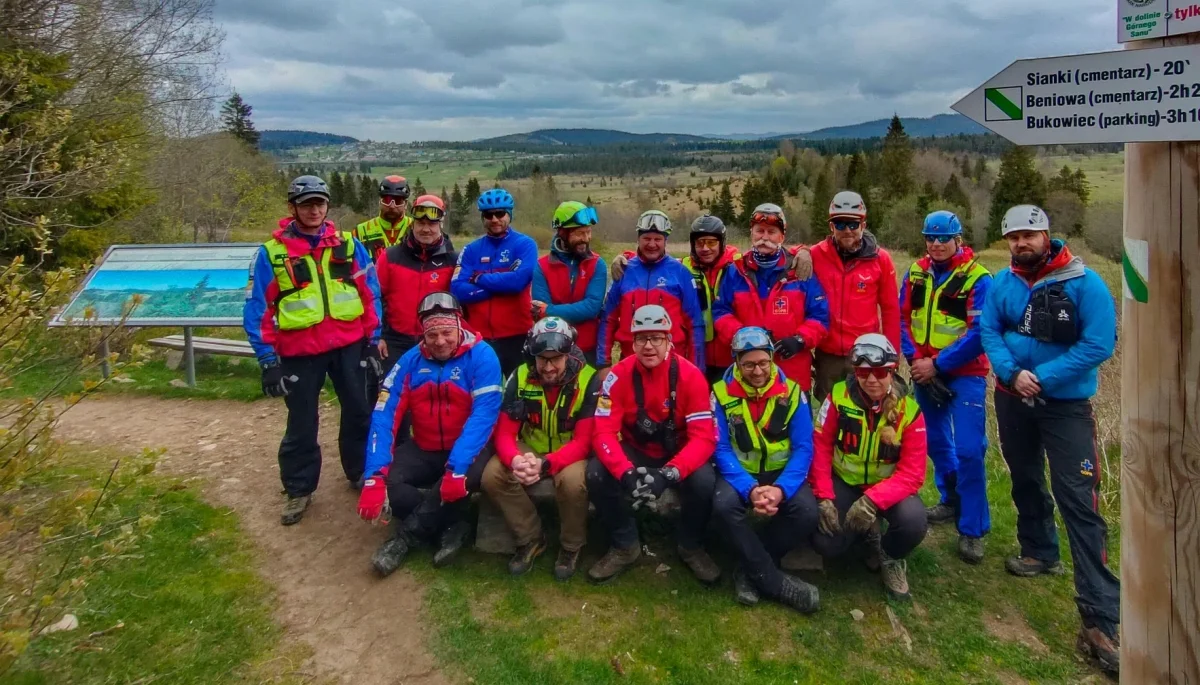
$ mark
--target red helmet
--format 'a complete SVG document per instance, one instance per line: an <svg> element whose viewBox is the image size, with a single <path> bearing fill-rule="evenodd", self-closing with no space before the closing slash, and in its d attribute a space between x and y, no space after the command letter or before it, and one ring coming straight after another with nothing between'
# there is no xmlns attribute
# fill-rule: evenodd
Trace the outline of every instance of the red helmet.
<svg viewBox="0 0 1200 685"><path fill-rule="evenodd" d="M435 207L443 212L447 211L446 210L445 204L439 196L431 194L426 194L417 198L414 203L414 208L419 207Z"/></svg>

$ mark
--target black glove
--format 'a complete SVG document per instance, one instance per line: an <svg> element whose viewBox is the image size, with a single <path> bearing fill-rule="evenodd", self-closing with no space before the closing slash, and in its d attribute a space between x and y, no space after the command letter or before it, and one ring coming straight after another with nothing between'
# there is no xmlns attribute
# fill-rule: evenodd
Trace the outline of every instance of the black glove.
<svg viewBox="0 0 1200 685"><path fill-rule="evenodd" d="M636 469L631 467L621 476L620 481L623 488L627 493L632 495L639 485L639 477L636 471Z"/></svg>
<svg viewBox="0 0 1200 685"><path fill-rule="evenodd" d="M262 375L262 389L264 394L271 397L285 397L289 394L288 385L288 381L294 382L298 379L294 376L285 379L281 365L277 361L261 365Z"/></svg>
<svg viewBox="0 0 1200 685"><path fill-rule="evenodd" d="M949 388L940 376L935 376L933 379L923 386L932 401L940 407L946 407L955 398L956 394L953 390Z"/></svg>
<svg viewBox="0 0 1200 685"><path fill-rule="evenodd" d="M362 357L360 361L360 366L364 368L377 379L383 377L382 357L378 348L378 345L370 343L367 339L364 343L364 349Z"/></svg>
<svg viewBox="0 0 1200 685"><path fill-rule="evenodd" d="M655 501L662 496L666 489L672 485L678 483L680 474L677 468L670 466L659 469L655 468L639 467L636 472L639 480L639 484L634 496L649 501Z"/></svg>
<svg viewBox="0 0 1200 685"><path fill-rule="evenodd" d="M774 345L774 350L784 359L789 359L804 351L805 347L805 342L798 334L780 339Z"/></svg>

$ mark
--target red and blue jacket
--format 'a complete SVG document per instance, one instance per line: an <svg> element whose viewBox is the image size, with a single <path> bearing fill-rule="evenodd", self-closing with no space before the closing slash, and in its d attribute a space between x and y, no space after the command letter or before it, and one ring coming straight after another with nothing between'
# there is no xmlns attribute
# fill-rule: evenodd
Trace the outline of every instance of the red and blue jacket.
<svg viewBox="0 0 1200 685"><path fill-rule="evenodd" d="M804 341L805 350L787 360L776 354L775 361L788 377L806 391L811 390L812 351L821 343L829 330L829 309L827 299L819 280L814 276L802 281L796 279L790 269L791 255L786 251L781 251L778 261L770 266L760 265L751 251L726 268L726 274L713 307L714 325L718 342L729 350L734 334L743 327L756 326L767 329L775 340L798 334Z"/></svg>
<svg viewBox="0 0 1200 685"><path fill-rule="evenodd" d="M485 235L470 243L462 250L449 290L465 308L467 322L487 340L526 335L533 325L531 309L531 285L538 258L538 247L533 239L510 228L502 237Z"/></svg>
<svg viewBox="0 0 1200 685"><path fill-rule="evenodd" d="M669 313L673 326L671 337L676 351L699 368L705 368L705 322L692 273L677 259L668 255L649 265L638 256L630 259L620 280L613 283L606 298L599 330L596 357L599 368L609 365L613 340L619 343L623 359L633 354L631 326L634 312L643 305L660 305Z"/></svg>
<svg viewBox="0 0 1200 685"><path fill-rule="evenodd" d="M577 331L577 345L583 352L592 352L596 346L600 316L603 307L607 280L606 262L594 252L581 260L558 249L557 238L550 253L539 260L539 267L534 274L532 286L532 299L547 303L545 315L561 317L572 325Z"/></svg>
<svg viewBox="0 0 1200 685"><path fill-rule="evenodd" d="M329 316L312 327L300 330L279 331L276 324L276 305L280 290L266 248L260 247L250 268L250 282L243 311L243 327L260 364L273 363L279 358L317 355L364 340L376 343L380 337L381 306L379 285L371 256L359 241L355 238L353 258L355 284L363 303L364 314L355 321L340 321ZM332 222L327 221L318 236L310 237L295 231L292 218L283 218L273 236L287 247L289 256L298 257L310 254L319 265L323 251L341 244L342 238Z"/></svg>
<svg viewBox="0 0 1200 685"><path fill-rule="evenodd" d="M901 322L901 340L902 352L910 364L916 359L932 357L937 370L950 375L987 377L990 369L988 358L984 353L980 321L987 293L993 280L990 275L979 277L972 286L967 301L967 332L954 343L939 351L928 345L918 346L914 344L911 329L912 304L910 294L909 272L905 272L900 292ZM974 252L969 248L963 248L946 264L936 264L928 255L917 262L923 270L933 275L934 289L943 285L957 267L974 259Z"/></svg>
<svg viewBox="0 0 1200 685"><path fill-rule="evenodd" d="M396 432L405 414L409 415L414 443L422 450L430 452L448 451L447 470L456 475L464 475L487 444L497 423L502 402L502 378L498 359L492 348L468 331L464 331L464 342L449 360L441 362L429 357L423 343L406 351L386 378L372 416L364 473L373 475L392 462Z"/></svg>

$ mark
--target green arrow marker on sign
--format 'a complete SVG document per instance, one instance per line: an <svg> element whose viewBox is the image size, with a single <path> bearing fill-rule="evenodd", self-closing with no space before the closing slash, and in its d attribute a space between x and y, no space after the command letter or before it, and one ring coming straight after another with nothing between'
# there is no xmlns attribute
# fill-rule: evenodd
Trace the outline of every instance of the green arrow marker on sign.
<svg viewBox="0 0 1200 685"><path fill-rule="evenodd" d="M986 88L984 94L986 100L992 104L1012 120L1020 120L1022 117L1022 111L1021 106L1008 98L1001 88Z"/></svg>
<svg viewBox="0 0 1200 685"><path fill-rule="evenodd" d="M1149 295L1148 282L1148 242L1140 240L1134 240L1126 238L1125 242L1122 260L1122 267L1124 279L1124 292L1125 296L1141 303L1147 303Z"/></svg>

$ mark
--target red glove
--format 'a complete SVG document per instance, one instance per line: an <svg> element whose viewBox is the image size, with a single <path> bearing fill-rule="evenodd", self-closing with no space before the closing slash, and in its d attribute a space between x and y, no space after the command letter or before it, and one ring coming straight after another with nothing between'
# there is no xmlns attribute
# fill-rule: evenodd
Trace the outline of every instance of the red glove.
<svg viewBox="0 0 1200 685"><path fill-rule="evenodd" d="M451 503L467 497L468 493L466 485L466 476L462 475L454 474L448 471L444 476L441 482L440 489L440 496L443 503Z"/></svg>
<svg viewBox="0 0 1200 685"><path fill-rule="evenodd" d="M384 467L379 474L366 479L361 492L358 507L358 514L364 521L374 521L380 517L387 500L386 477L389 467Z"/></svg>

